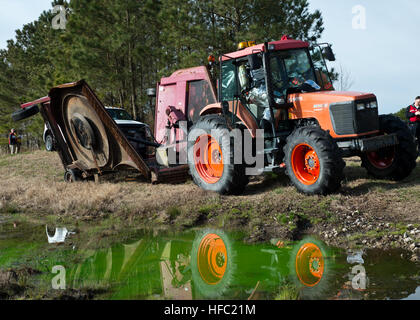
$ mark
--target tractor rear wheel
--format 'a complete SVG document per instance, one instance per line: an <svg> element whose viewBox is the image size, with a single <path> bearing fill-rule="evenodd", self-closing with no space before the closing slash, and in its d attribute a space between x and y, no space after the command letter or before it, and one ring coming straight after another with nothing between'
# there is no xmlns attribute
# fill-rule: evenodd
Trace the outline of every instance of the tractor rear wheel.
<svg viewBox="0 0 420 320"><path fill-rule="evenodd" d="M302 127L296 129L287 139L287 143L284 148L286 173L299 192L310 195L317 194L325 195L337 191L340 187L344 177L343 172L345 167L345 163L342 158L341 152L336 143L327 132L318 127Z"/></svg>
<svg viewBox="0 0 420 320"><path fill-rule="evenodd" d="M389 179L399 181L404 179L409 176L416 166L417 152L417 147L414 139L407 125L403 121L396 117L391 115L383 115L379 117L380 125L380 131L386 134L396 134L400 143L396 146L384 148L377 151L364 153L361 155L362 165L367 170L369 174L378 179Z"/></svg>
<svg viewBox="0 0 420 320"><path fill-rule="evenodd" d="M242 164L234 164L234 139L231 135L223 118L218 115L209 115L203 117L192 127L188 137L188 162L191 176L196 184L205 190L217 192L221 194L242 194L249 180L245 173L245 166Z"/></svg>

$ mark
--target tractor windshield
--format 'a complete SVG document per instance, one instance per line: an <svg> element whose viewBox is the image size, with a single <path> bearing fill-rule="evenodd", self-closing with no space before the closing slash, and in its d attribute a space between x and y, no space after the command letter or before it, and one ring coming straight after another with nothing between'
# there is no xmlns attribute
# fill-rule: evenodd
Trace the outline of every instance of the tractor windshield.
<svg viewBox="0 0 420 320"><path fill-rule="evenodd" d="M272 81L274 96L285 95L288 88L298 87L307 81L310 80L317 82L315 73L311 63L310 55L306 49L293 49L295 50L279 51L270 56L270 64Z"/></svg>

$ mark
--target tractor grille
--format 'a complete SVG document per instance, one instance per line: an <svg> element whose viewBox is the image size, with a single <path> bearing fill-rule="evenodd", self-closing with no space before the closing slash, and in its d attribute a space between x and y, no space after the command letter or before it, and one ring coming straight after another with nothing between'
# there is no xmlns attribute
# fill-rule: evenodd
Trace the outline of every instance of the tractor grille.
<svg viewBox="0 0 420 320"><path fill-rule="evenodd" d="M336 103L330 105L330 110L331 118L334 130L337 135L344 135L355 134L354 122L355 118L355 106L353 102L346 102L344 103Z"/></svg>
<svg viewBox="0 0 420 320"><path fill-rule="evenodd" d="M330 110L331 118L334 130L337 135L344 135L359 134L379 130L378 108L369 108L370 102L376 101L376 99L369 99L367 100L363 100L330 104ZM364 103L365 107L363 110L357 110L356 106Z"/></svg>

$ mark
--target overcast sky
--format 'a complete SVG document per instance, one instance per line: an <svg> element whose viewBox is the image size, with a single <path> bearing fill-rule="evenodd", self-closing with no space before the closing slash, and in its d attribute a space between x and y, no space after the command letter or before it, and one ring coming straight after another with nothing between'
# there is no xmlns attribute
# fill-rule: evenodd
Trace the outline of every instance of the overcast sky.
<svg viewBox="0 0 420 320"><path fill-rule="evenodd" d="M381 113L388 113L397 111L413 102L415 97L420 95L420 0L412 0L387 1L379 0L346 0L342 1L332 0L310 0L312 9L320 9L324 18L325 29L322 40L333 43L337 59L336 66L341 64L344 68L350 71L354 80L353 90L367 92L372 92L377 95ZM356 16L351 10L358 5L362 5L366 10L366 29L353 29L353 21Z"/></svg>
<svg viewBox="0 0 420 320"><path fill-rule="evenodd" d="M36 20L44 10L52 9L51 0L0 0L0 47L1 49L5 48L7 44L7 40L14 38L15 30L20 29L25 24Z"/></svg>
<svg viewBox="0 0 420 320"><path fill-rule="evenodd" d="M375 93L378 97L381 113L395 112L413 102L414 98L420 94L420 40L420 0L412 0L386 1L380 0L309 0L312 9L320 9L324 18L325 31L322 40L333 44L338 61L333 64L337 67L341 66L350 71L354 84L351 89L358 91ZM7 40L13 38L15 30L20 28L26 23L36 20L42 11L51 9L51 0L0 0L0 48L5 48ZM364 10L359 9L353 13L354 6L363 6ZM363 23L363 11L365 11L366 23Z"/></svg>

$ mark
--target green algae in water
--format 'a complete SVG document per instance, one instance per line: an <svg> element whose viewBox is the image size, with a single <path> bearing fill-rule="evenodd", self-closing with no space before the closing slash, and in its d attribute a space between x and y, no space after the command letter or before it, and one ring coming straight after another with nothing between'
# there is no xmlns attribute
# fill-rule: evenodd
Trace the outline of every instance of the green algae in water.
<svg viewBox="0 0 420 320"><path fill-rule="evenodd" d="M51 281L54 276L51 272L52 266L61 265L66 269L66 290L99 292L95 298L108 299L403 299L413 295L420 283L419 266L401 256L402 250L385 251L367 250L363 256L364 262L357 267L363 267L366 273L365 289L362 282L353 284L355 265L348 264L346 251L327 246L317 239L310 238L294 243L278 242L247 245L243 235L227 233L220 230L204 230L176 234L168 233L140 232L129 240L101 249L91 249L90 245L95 243L94 238L82 248L73 248L70 244L48 245L44 226L26 226L17 231L11 228L7 230L9 236L0 238L0 269L23 265L31 265L43 273L35 278L39 294L52 291Z"/></svg>

